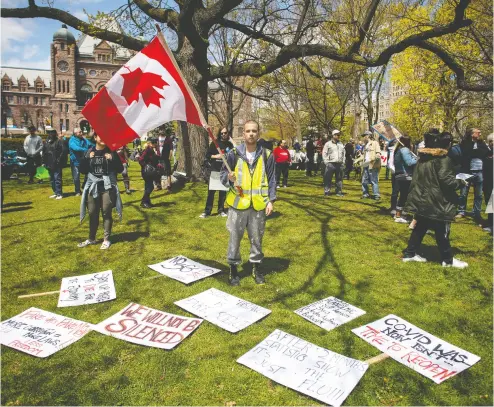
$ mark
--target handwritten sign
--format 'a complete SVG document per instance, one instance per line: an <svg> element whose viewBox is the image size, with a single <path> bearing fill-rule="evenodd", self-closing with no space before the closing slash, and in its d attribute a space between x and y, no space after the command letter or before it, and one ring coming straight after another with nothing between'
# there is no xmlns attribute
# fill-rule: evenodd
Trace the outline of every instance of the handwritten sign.
<svg viewBox="0 0 494 407"><path fill-rule="evenodd" d="M326 330L329 331L366 313L362 310L334 297L328 297L328 298L321 300L303 307L295 311L295 313Z"/></svg>
<svg viewBox="0 0 494 407"><path fill-rule="evenodd" d="M379 133L380 137L384 137L387 141L402 137L402 135L400 131L390 123L386 120L383 120L371 126L375 131Z"/></svg>
<svg viewBox="0 0 494 407"><path fill-rule="evenodd" d="M0 326L0 343L4 345L37 357L45 358L68 346L81 338L92 329L92 325L85 322L69 318L32 307L20 314L2 322Z"/></svg>
<svg viewBox="0 0 494 407"><path fill-rule="evenodd" d="M164 349L172 349L194 331L201 323L203 319L189 318L146 307L135 303L130 303L126 308L95 326L93 329L103 334L137 344Z"/></svg>
<svg viewBox="0 0 494 407"><path fill-rule="evenodd" d="M327 404L339 407L357 384L368 368L367 364L358 360L352 359L318 346L280 330L276 330L264 340L236 361L264 375L272 380Z"/></svg>
<svg viewBox="0 0 494 407"><path fill-rule="evenodd" d="M391 314L379 320L353 330L355 334L399 362L432 380L436 383L440 383L468 368L479 361L479 357L440 339L413 325L401 318Z"/></svg>
<svg viewBox="0 0 494 407"><path fill-rule="evenodd" d="M209 181L209 190L228 191L229 189L222 184L220 180L220 172L218 171L211 171Z"/></svg>
<svg viewBox="0 0 494 407"><path fill-rule="evenodd" d="M111 269L104 272L64 278L62 280L59 299L58 303L58 307L64 307L91 304L112 300L116 298L115 288Z"/></svg>
<svg viewBox="0 0 494 407"><path fill-rule="evenodd" d="M188 284L220 272L222 270L202 265L183 256L178 256L160 263L147 266L161 274L162 274L186 284Z"/></svg>
<svg viewBox="0 0 494 407"><path fill-rule="evenodd" d="M250 302L223 292L214 288L212 288L201 293L176 302L175 304L187 311L200 317L230 332L237 332L245 328L268 315L271 311Z"/></svg>

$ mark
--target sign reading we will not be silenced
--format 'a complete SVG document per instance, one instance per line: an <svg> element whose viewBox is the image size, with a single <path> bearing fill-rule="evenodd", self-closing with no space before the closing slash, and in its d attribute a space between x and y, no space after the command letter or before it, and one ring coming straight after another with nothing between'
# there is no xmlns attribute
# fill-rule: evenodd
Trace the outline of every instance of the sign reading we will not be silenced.
<svg viewBox="0 0 494 407"><path fill-rule="evenodd" d="M323 348L280 330L276 330L264 340L236 361L260 373L274 381L328 404L339 407L358 383L368 368L368 364L342 355Z"/></svg>
<svg viewBox="0 0 494 407"><path fill-rule="evenodd" d="M366 312L339 299L334 297L329 297L303 307L295 311L294 312L311 322L329 331L366 313Z"/></svg>
<svg viewBox="0 0 494 407"><path fill-rule="evenodd" d="M440 339L424 331L401 318L391 314L381 319L352 330L358 336L399 362L423 375L438 384L470 367L479 361L479 357Z"/></svg>
<svg viewBox="0 0 494 407"><path fill-rule="evenodd" d="M112 300L116 298L114 282L111 269L104 272L64 278L62 280L59 299L58 303L58 307L64 307L91 304Z"/></svg>
<svg viewBox="0 0 494 407"><path fill-rule="evenodd" d="M69 318L32 307L20 314L2 322L0 326L0 343L4 345L37 357L45 358L68 346L81 338L91 330L93 326L85 322Z"/></svg>
<svg viewBox="0 0 494 407"><path fill-rule="evenodd" d="M203 319L190 318L167 313L162 311L142 306L135 303L130 303L125 309L96 325L93 329L97 332L140 345L149 346L164 349L172 349L195 330L201 323Z"/></svg>
<svg viewBox="0 0 494 407"><path fill-rule="evenodd" d="M271 311L255 304L213 288L198 294L175 302L176 305L191 313L196 315L232 333L237 332L243 329L268 315Z"/></svg>
<svg viewBox="0 0 494 407"><path fill-rule="evenodd" d="M161 274L162 274L186 284L188 284L220 272L222 270L202 265L183 256L178 256L157 264L147 266Z"/></svg>

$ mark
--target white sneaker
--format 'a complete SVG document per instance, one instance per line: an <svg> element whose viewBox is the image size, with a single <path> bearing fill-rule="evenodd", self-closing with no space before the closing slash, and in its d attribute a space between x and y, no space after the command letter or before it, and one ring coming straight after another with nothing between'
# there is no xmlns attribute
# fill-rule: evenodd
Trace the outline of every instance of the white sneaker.
<svg viewBox="0 0 494 407"><path fill-rule="evenodd" d="M50 198L56 198L57 196L58 195L54 194L50 196L48 197Z"/></svg>
<svg viewBox="0 0 494 407"><path fill-rule="evenodd" d="M397 215L396 214L396 209L395 211L394 209L390 211L390 214L393 216Z"/></svg>
<svg viewBox="0 0 494 407"><path fill-rule="evenodd" d="M55 199L58 200L62 199L63 198L62 195L58 195L58 197L57 195Z"/></svg>
<svg viewBox="0 0 494 407"><path fill-rule="evenodd" d="M455 258L453 258L453 260L452 264L446 264L443 260L442 265L444 267L451 267L458 268L462 269L468 267L468 263L461 261Z"/></svg>
<svg viewBox="0 0 494 407"><path fill-rule="evenodd" d="M486 227L481 230L491 233L492 233L492 228L490 227Z"/></svg>
<svg viewBox="0 0 494 407"><path fill-rule="evenodd" d="M226 213L222 211L223 212L221 212L218 214L222 217L227 217L228 216L227 213Z"/></svg>
<svg viewBox="0 0 494 407"><path fill-rule="evenodd" d="M394 222L397 223L407 224L408 223L407 220L401 217L397 218L395 218Z"/></svg>
<svg viewBox="0 0 494 407"><path fill-rule="evenodd" d="M205 213L203 213L198 217L202 219L209 217L209 215Z"/></svg>
<svg viewBox="0 0 494 407"><path fill-rule="evenodd" d="M276 189L279 189L281 187L278 185L277 184Z"/></svg>
<svg viewBox="0 0 494 407"><path fill-rule="evenodd" d="M416 254L416 255L410 258L406 258L405 256L402 260L404 262L420 262L424 263L428 261L424 258Z"/></svg>

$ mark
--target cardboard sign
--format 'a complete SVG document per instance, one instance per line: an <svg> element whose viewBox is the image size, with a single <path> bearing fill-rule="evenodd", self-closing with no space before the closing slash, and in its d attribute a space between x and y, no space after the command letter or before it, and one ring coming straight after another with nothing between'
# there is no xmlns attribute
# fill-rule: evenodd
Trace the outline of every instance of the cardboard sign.
<svg viewBox="0 0 494 407"><path fill-rule="evenodd" d="M459 173L456 175L456 179L465 180L465 181L473 177L475 175L463 173Z"/></svg>
<svg viewBox="0 0 494 407"><path fill-rule="evenodd" d="M302 317L328 331L333 329L366 313L366 312L345 302L334 297L329 297L327 298L313 303L299 309L294 312Z"/></svg>
<svg viewBox="0 0 494 407"><path fill-rule="evenodd" d="M59 299L58 303L58 307L64 307L91 304L112 300L116 298L115 288L111 269L104 272L64 278L62 280Z"/></svg>
<svg viewBox="0 0 494 407"><path fill-rule="evenodd" d="M365 363L339 354L313 344L302 339L279 330L275 330L264 340L236 361L260 373L274 381L327 404L335 406L340 406L348 396L364 374L369 366Z"/></svg>
<svg viewBox="0 0 494 407"><path fill-rule="evenodd" d="M220 272L222 270L202 265L183 256L178 256L160 263L147 266L159 273L179 281L183 283L188 284Z"/></svg>
<svg viewBox="0 0 494 407"><path fill-rule="evenodd" d="M165 349L172 349L194 331L201 323L203 319L189 318L167 313L162 311L142 306L135 303L130 303L126 308L95 326L94 330L107 335L130 342L141 345Z"/></svg>
<svg viewBox="0 0 494 407"><path fill-rule="evenodd" d="M209 180L209 190L228 191L229 189L222 184L220 180L220 172L216 171L211 171L210 177Z"/></svg>
<svg viewBox="0 0 494 407"><path fill-rule="evenodd" d="M203 292L179 301L175 302L176 305L191 313L196 315L230 332L237 332L245 328L268 315L271 311L250 302L223 292L214 288L212 288Z"/></svg>
<svg viewBox="0 0 494 407"><path fill-rule="evenodd" d="M73 319L32 307L20 314L2 322L0 326L0 343L4 345L37 357L45 358L68 346L81 338L92 329L92 325L85 322Z"/></svg>
<svg viewBox="0 0 494 407"><path fill-rule="evenodd" d="M399 362L437 383L440 383L468 368L479 361L479 357L440 339L413 325L401 318L391 314L381 319L351 331L358 336Z"/></svg>
<svg viewBox="0 0 494 407"><path fill-rule="evenodd" d="M390 123L386 120L383 120L371 126L379 135L388 141L393 140L393 139L402 137L402 135L400 131Z"/></svg>

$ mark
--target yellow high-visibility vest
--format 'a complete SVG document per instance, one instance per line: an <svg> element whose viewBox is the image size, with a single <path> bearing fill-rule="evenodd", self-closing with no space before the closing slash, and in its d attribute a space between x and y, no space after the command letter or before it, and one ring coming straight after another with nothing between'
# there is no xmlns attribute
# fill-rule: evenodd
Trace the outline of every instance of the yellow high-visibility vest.
<svg viewBox="0 0 494 407"><path fill-rule="evenodd" d="M235 187L231 187L227 194L226 201L230 207L240 210L245 210L252 206L254 210L259 211L264 210L269 202L268 187L268 180L265 167L264 156L268 158L272 152L265 150L265 154L261 154L257 161L253 173L251 173L248 163L239 156L234 171L235 176L243 191L243 197L241 197Z"/></svg>

